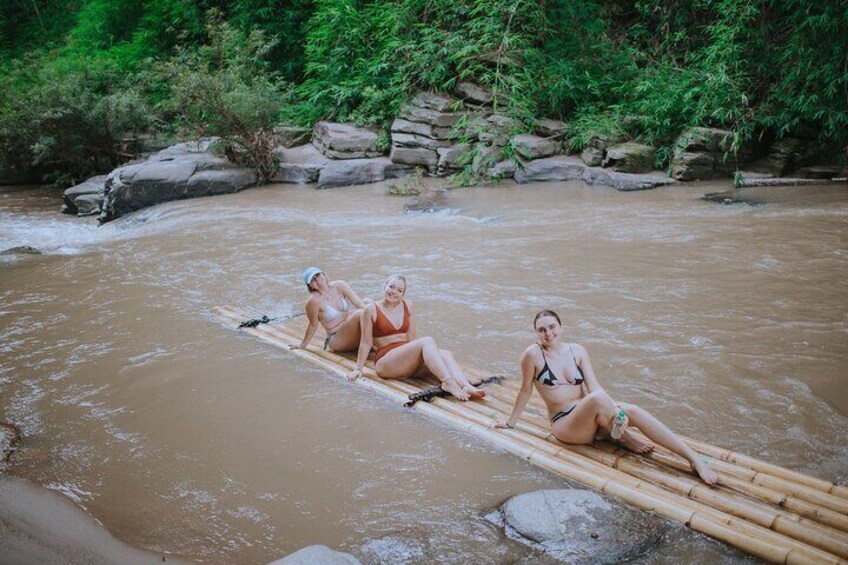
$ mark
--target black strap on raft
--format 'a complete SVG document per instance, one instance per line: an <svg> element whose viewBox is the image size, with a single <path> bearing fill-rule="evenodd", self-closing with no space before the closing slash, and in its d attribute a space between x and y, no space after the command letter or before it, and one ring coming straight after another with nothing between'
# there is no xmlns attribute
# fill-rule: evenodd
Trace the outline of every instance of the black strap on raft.
<svg viewBox="0 0 848 565"><path fill-rule="evenodd" d="M416 393L414 393L409 395L409 401L404 404L405 407L413 407L418 401L430 402L433 398L440 397L444 397L449 394L439 386L435 386ZM499 376L492 376L475 383L471 383L475 386L479 386L499 382L505 377Z"/></svg>
<svg viewBox="0 0 848 565"><path fill-rule="evenodd" d="M238 329L247 328L254 328L261 324L266 324L275 321L282 321L305 315L305 313L302 312L289 315L270 318L265 314L258 318L253 318L242 322L238 325Z"/></svg>

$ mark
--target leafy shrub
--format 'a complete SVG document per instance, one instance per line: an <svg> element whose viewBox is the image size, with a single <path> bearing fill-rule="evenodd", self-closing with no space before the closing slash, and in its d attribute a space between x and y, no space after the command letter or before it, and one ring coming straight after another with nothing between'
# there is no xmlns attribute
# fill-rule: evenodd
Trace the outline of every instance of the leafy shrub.
<svg viewBox="0 0 848 565"><path fill-rule="evenodd" d="M276 146L273 129L286 96L285 85L277 75L268 69L267 55L274 45L273 41L266 40L262 31L243 32L226 23L212 21L206 29L211 42L194 49L180 49L175 56L164 64L164 80L171 87L170 95L161 105L161 109L174 112L182 124L198 134L221 136L224 150L230 158L256 169L261 180L266 181L275 173L278 164L274 152Z"/></svg>
<svg viewBox="0 0 848 565"><path fill-rule="evenodd" d="M14 170L62 184L110 169L126 158L125 138L132 133L146 130L150 125L150 115L143 96L134 88L121 85L121 78L109 69L90 69L84 72L69 72L46 63L42 58L27 58L0 79L0 89L8 93L0 102L0 160Z"/></svg>

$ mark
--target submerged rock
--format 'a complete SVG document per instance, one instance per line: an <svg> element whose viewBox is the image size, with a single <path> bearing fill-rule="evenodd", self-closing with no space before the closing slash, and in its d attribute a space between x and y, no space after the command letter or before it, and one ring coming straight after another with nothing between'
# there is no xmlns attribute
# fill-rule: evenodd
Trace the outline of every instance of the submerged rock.
<svg viewBox="0 0 848 565"><path fill-rule="evenodd" d="M618 563L628 560L642 553L660 541L667 527L666 523L655 516L614 503L591 491L573 489L569 490L542 490L513 497L502 505L501 510L507 536L563 561L575 564Z"/></svg>
<svg viewBox="0 0 848 565"><path fill-rule="evenodd" d="M367 541L362 547L361 551L367 563L375 565L387 565L417 563L427 563L433 561L426 558L430 550L428 540L406 534L393 534Z"/></svg>
<svg viewBox="0 0 848 565"><path fill-rule="evenodd" d="M43 254L40 250L30 246L16 246L18 247L9 248L0 252L0 255L32 255Z"/></svg>
<svg viewBox="0 0 848 565"><path fill-rule="evenodd" d="M17 451L21 436L20 428L13 424L4 422L0 422L0 463L4 463L8 461L12 454Z"/></svg>
<svg viewBox="0 0 848 565"><path fill-rule="evenodd" d="M440 188L426 191L405 203L404 208L406 212L425 213L430 213L435 212L444 208L446 204L447 196L447 189Z"/></svg>
<svg viewBox="0 0 848 565"><path fill-rule="evenodd" d="M360 561L350 554L333 550L323 545L313 545L301 549L283 558L273 561L267 565L361 565Z"/></svg>

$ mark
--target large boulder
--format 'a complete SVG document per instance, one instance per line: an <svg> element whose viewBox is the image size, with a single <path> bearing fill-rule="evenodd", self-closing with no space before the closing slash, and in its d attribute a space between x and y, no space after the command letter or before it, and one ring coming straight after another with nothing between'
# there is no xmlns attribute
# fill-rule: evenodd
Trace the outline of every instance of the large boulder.
<svg viewBox="0 0 848 565"><path fill-rule="evenodd" d="M317 183L321 170L331 161L312 144L308 144L290 148L279 147L275 152L279 162L278 170L270 180L274 182L297 184Z"/></svg>
<svg viewBox="0 0 848 565"><path fill-rule="evenodd" d="M313 545L301 549L283 558L273 561L267 565L361 565L360 561L350 554L333 550L323 545Z"/></svg>
<svg viewBox="0 0 848 565"><path fill-rule="evenodd" d="M561 146L559 143L551 139L529 134L521 134L512 138L512 143L523 160L533 160L553 156L560 152Z"/></svg>
<svg viewBox="0 0 848 565"><path fill-rule="evenodd" d="M522 168L515 171L514 175L515 181L521 184L532 182L565 181L572 180L581 180L586 168L580 159L568 156L555 156L525 163Z"/></svg>
<svg viewBox="0 0 848 565"><path fill-rule="evenodd" d="M671 169L671 173L673 178L680 180L710 179L716 176L716 166L715 168L716 154L709 152L693 152L687 151L676 154L672 160Z"/></svg>
<svg viewBox="0 0 848 565"><path fill-rule="evenodd" d="M616 504L591 490L543 490L515 496L504 503L500 510L505 532L508 537L545 553L559 560L574 564L597 564L620 563L633 558L660 542L668 526L666 522L652 515Z"/></svg>
<svg viewBox="0 0 848 565"><path fill-rule="evenodd" d="M90 178L83 182L66 190L63 194L63 205L61 209L61 213L87 215L92 214L91 209L96 208L98 212L105 190L105 184L108 175L99 175ZM85 211L81 212L77 204L77 199L87 196L81 202ZM96 207L92 205L96 203Z"/></svg>
<svg viewBox="0 0 848 565"><path fill-rule="evenodd" d="M393 145L390 154L390 160L395 163L404 165L419 166L427 167L430 170L436 170L439 160L438 153L434 150L423 148L412 148Z"/></svg>
<svg viewBox="0 0 848 565"><path fill-rule="evenodd" d="M320 121L313 126L313 144L326 156L332 159L356 159L369 158L381 156L383 152L378 148L378 133L372 129L349 124Z"/></svg>
<svg viewBox="0 0 848 565"><path fill-rule="evenodd" d="M147 160L115 169L106 179L104 199L99 219L102 224L139 209L174 200L234 192L256 184L257 176L254 170L240 167L223 158L209 152L209 143L203 141L178 144L150 156Z"/></svg>
<svg viewBox="0 0 848 565"><path fill-rule="evenodd" d="M606 155L606 151L608 143L608 137L601 135L596 135L591 137L584 147L580 155L581 158L585 164L591 167L597 167L601 165Z"/></svg>
<svg viewBox="0 0 848 565"><path fill-rule="evenodd" d="M654 169L655 150L651 146L629 142L608 147L602 165L603 167L612 169L615 171L629 173L639 173L648 172Z"/></svg>
<svg viewBox="0 0 848 565"><path fill-rule="evenodd" d="M587 184L609 186L621 191L634 191L651 189L656 187L675 184L675 180L670 178L662 172L656 171L649 173L634 174L617 172L607 169L592 167L587 167L584 172L583 179Z"/></svg>
<svg viewBox="0 0 848 565"><path fill-rule="evenodd" d="M379 182L387 178L387 169L392 163L391 159L384 157L379 158L335 161L327 163L320 171L317 187L318 189L366 184Z"/></svg>
<svg viewBox="0 0 848 565"><path fill-rule="evenodd" d="M730 153L734 140L734 133L727 130L703 127L693 127L683 132L676 141L675 148L671 163L671 176L678 180L708 179L732 176L739 167L751 162L761 153L762 148L756 143L747 143L742 145L734 155Z"/></svg>

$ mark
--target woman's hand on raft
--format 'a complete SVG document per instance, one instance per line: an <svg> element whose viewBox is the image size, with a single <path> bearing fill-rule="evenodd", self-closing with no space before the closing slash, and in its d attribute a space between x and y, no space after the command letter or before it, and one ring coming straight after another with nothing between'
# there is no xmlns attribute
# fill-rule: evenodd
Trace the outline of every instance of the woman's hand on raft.
<svg viewBox="0 0 848 565"><path fill-rule="evenodd" d="M353 382L357 379L362 375L362 370L360 369L356 369L346 374L346 377L349 382Z"/></svg>
<svg viewBox="0 0 848 565"><path fill-rule="evenodd" d="M514 425L510 424L507 418L503 418L494 423L492 427L496 429L514 429Z"/></svg>

